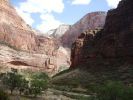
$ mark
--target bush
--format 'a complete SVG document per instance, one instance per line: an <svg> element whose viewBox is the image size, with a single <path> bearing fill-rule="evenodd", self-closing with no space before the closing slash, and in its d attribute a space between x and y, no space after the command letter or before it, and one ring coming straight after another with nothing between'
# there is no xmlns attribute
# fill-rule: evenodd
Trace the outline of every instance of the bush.
<svg viewBox="0 0 133 100"><path fill-rule="evenodd" d="M38 95L39 95L48 88L49 78L47 74L41 72L37 73L34 73L29 76L32 76L27 79L22 75L18 73L19 72L15 69L12 69L11 72L8 72L1 75L2 81L5 86L11 91L11 95L15 90L19 91L20 96L22 93L28 95L34 95L36 97Z"/></svg>
<svg viewBox="0 0 133 100"><path fill-rule="evenodd" d="M11 91L11 95L12 94L14 90L18 90L21 96L21 93L24 93L25 89L26 91L28 87L28 83L29 83L22 74L21 76L16 69L12 69L11 72L3 73L1 76L2 81L5 86Z"/></svg>
<svg viewBox="0 0 133 100"><path fill-rule="evenodd" d="M111 81L104 84L105 85L98 86L98 87L94 89L96 93L96 96L98 100L133 100L133 87L126 86L120 82L113 82Z"/></svg>
<svg viewBox="0 0 133 100"><path fill-rule="evenodd" d="M42 91L44 91L48 88L48 84L49 80L48 82L49 78L46 74L41 72L42 73L36 73L32 75L30 83L29 92L30 94L35 96L36 97L38 95L42 94Z"/></svg>
<svg viewBox="0 0 133 100"><path fill-rule="evenodd" d="M4 85L6 85L11 92L11 95L15 89L19 89L23 86L25 85L23 85L24 79L23 81L23 76L19 74L18 73L16 69L12 69L12 71L10 72L5 73L3 76L2 81Z"/></svg>
<svg viewBox="0 0 133 100"><path fill-rule="evenodd" d="M0 100L9 100L8 96L4 91L0 89Z"/></svg>

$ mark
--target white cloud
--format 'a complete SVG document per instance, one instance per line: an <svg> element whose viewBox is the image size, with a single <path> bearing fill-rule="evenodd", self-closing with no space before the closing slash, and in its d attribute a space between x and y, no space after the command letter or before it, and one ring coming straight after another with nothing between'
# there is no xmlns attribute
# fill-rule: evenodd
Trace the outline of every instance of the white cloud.
<svg viewBox="0 0 133 100"><path fill-rule="evenodd" d="M119 2L120 1L122 0L106 0L108 4L111 8L116 8Z"/></svg>
<svg viewBox="0 0 133 100"><path fill-rule="evenodd" d="M46 32L52 29L54 29L58 27L59 25L63 24L63 23L55 19L55 17L51 14L50 14L46 13L48 14L43 14L39 17L42 19L42 23L41 24L37 26L37 29L43 32Z"/></svg>
<svg viewBox="0 0 133 100"><path fill-rule="evenodd" d="M34 21L29 13L26 13L22 11L18 8L17 7L15 8L17 12L27 24L31 25L35 22Z"/></svg>
<svg viewBox="0 0 133 100"><path fill-rule="evenodd" d="M84 5L91 4L89 3L93 0L70 0L72 1L72 5ZM112 8L116 8L119 2L120 1L122 0L106 0L108 4L108 6Z"/></svg>
<svg viewBox="0 0 133 100"><path fill-rule="evenodd" d="M86 5L90 3L92 1L90 0L72 0L72 4L75 5Z"/></svg>
<svg viewBox="0 0 133 100"><path fill-rule="evenodd" d="M59 13L63 12L64 6L63 0L27 0L27 1L20 3L20 9L23 11L30 13L47 13L45 12L51 13L52 11L58 13Z"/></svg>
<svg viewBox="0 0 133 100"><path fill-rule="evenodd" d="M32 25L34 21L34 18L33 20L31 16L33 13L37 13L41 15L40 18L42 23L41 24L37 26L37 30L38 29L43 32L45 32L51 29L58 27L61 23L60 21L56 20L52 14L52 12L58 13L62 13L64 9L64 5L63 0L28 0L21 2L19 5L19 7L16 7L16 9L19 15L25 20L27 24ZM39 23L38 21L37 23Z"/></svg>

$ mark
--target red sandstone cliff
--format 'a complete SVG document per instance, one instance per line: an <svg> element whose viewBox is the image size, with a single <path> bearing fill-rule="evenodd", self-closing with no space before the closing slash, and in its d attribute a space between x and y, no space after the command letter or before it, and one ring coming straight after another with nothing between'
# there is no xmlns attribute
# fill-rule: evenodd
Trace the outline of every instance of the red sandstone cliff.
<svg viewBox="0 0 133 100"><path fill-rule="evenodd" d="M101 31L95 33L95 30L91 30L87 31L84 33L82 33L73 45L72 48L71 59L72 63L71 67L76 67L82 64L93 62L93 64L96 64L99 59L106 59L104 60L111 59L124 59L125 62L132 62L133 52L133 30L132 25L133 27L133 4L132 0L122 0L119 4L117 8L109 11L108 12L104 27L103 28ZM85 66L89 66L89 63L88 65ZM104 63L106 63L105 61Z"/></svg>
<svg viewBox="0 0 133 100"><path fill-rule="evenodd" d="M105 12L92 12L94 13L89 13L86 15L76 23L70 27L71 28L67 31L65 33L62 37L61 39L63 40L61 41L64 47L71 47L72 43L77 39L81 32L83 32L89 29L94 29L98 27L101 28L103 27L105 22L106 14Z"/></svg>
<svg viewBox="0 0 133 100"><path fill-rule="evenodd" d="M3 41L8 43L13 46L22 50L37 50L37 39L34 33L30 27L23 21L21 17L19 17L14 8L10 5L9 0L0 0L1 4L0 2L0 20L1 18L0 23L0 41Z"/></svg>
<svg viewBox="0 0 133 100"><path fill-rule="evenodd" d="M9 1L10 0L0 0L0 52L1 56L0 63L3 64L9 68L10 67L14 67L20 69L26 69L24 68L35 70L35 69L40 70L53 74L57 72L60 66L68 66L70 65L68 59L66 59L66 53L65 55L63 50L62 52L59 48L58 42L55 39L43 36L37 35L36 31L33 30L30 26L26 24L20 16L19 17L16 11L11 5ZM57 63L61 60L63 60L63 62L61 63ZM3 46L3 44L5 45L7 46Z"/></svg>

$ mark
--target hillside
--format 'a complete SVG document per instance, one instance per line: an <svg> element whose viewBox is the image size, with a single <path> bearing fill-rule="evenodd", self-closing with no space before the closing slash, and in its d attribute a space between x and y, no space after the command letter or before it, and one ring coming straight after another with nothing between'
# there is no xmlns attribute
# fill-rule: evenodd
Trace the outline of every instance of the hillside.
<svg viewBox="0 0 133 100"><path fill-rule="evenodd" d="M132 27L133 11L133 2L130 0L122 0L119 4L117 8L112 10L108 11L106 20L103 29L99 29L91 30L89 29L82 33L81 34L78 38L73 44L72 48L71 59L72 63L70 69L68 73L67 72L63 74L55 76L53 79L53 83L63 85L63 83L70 85L77 86L86 86L90 84L99 84L103 83L108 80L119 81L124 82L122 83L133 85L133 75L132 50L133 44L132 40L132 35L133 31L131 27Z"/></svg>

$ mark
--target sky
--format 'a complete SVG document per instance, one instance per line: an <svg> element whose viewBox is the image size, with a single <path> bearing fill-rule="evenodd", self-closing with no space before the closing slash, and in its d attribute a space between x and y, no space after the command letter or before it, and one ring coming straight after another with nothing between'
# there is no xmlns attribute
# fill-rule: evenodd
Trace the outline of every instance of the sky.
<svg viewBox="0 0 133 100"><path fill-rule="evenodd" d="M24 21L35 29L40 31L44 33L52 29L58 28L57 27L62 24L67 24L71 25L75 23L79 20L85 15L88 13L94 12L97 11L106 11L106 12L110 9L116 8L120 0L10 0L12 4L15 8L17 12L24 20Z"/></svg>

